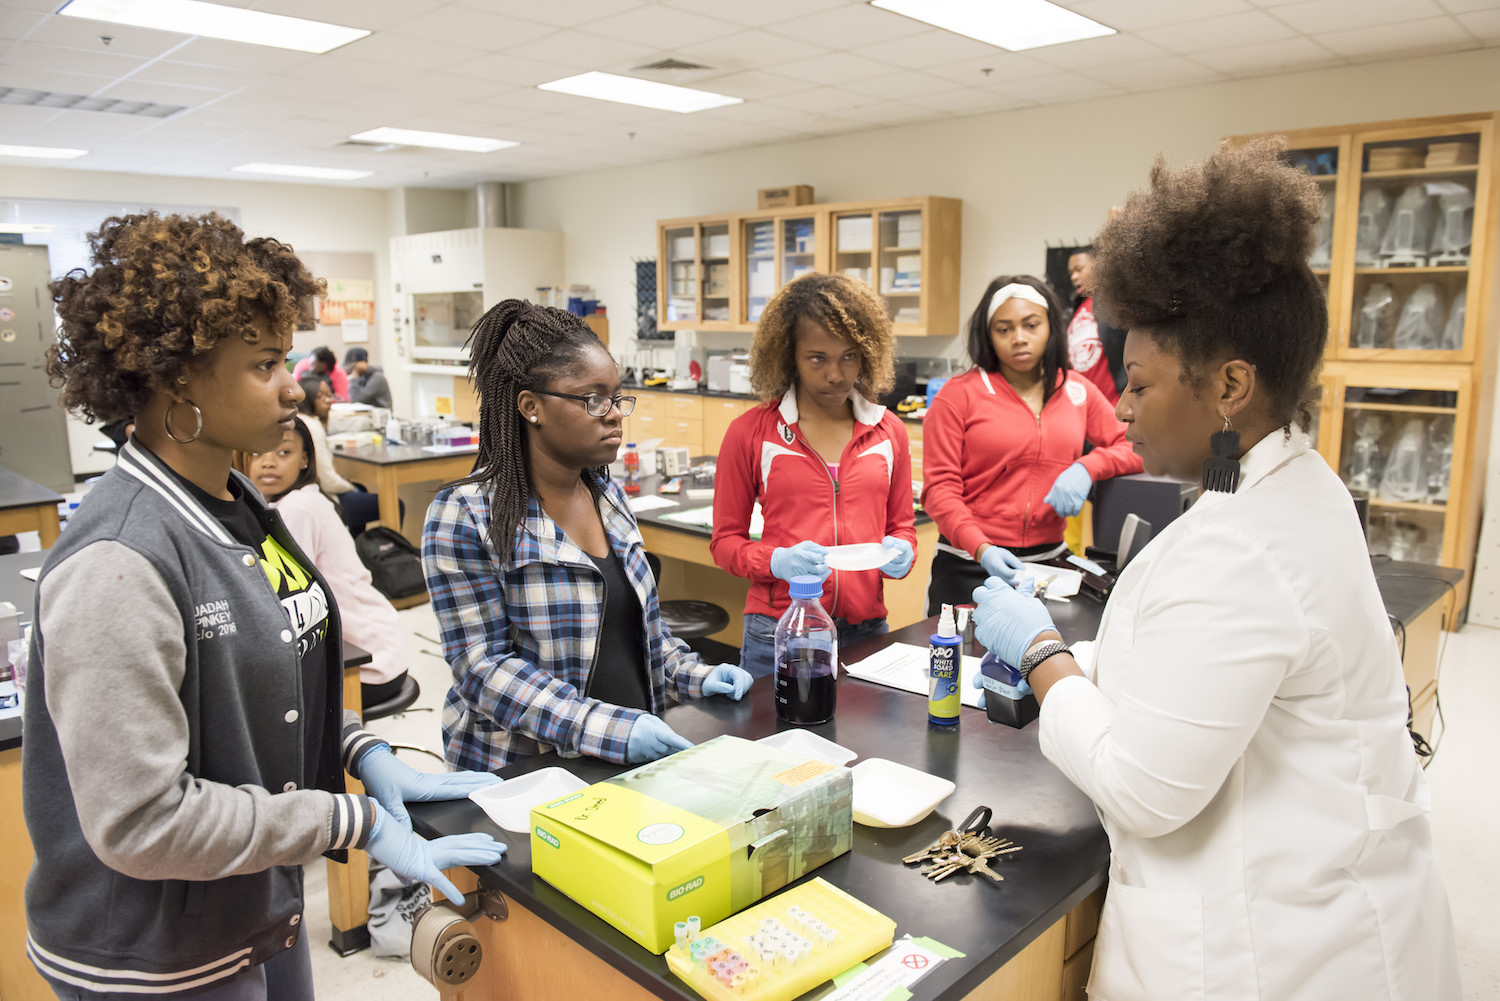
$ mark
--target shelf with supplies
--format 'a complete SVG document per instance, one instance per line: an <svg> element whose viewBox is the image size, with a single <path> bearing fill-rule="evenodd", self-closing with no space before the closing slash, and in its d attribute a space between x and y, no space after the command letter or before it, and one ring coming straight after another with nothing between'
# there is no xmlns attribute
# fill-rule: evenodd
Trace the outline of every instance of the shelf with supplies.
<svg viewBox="0 0 1500 1001"><path fill-rule="evenodd" d="M949 336L959 332L958 297L961 201L947 198L917 197L866 202L813 204L732 214L658 221L660 328L753 331L768 301L787 283L810 272L842 272L869 284L884 300L896 334Z"/></svg>
<svg viewBox="0 0 1500 1001"><path fill-rule="evenodd" d="M1354 490L1370 495L1370 552L1464 569L1458 605L1466 603L1472 573L1492 418L1497 342L1488 332L1496 283L1497 164L1494 152L1495 113L1479 113L1286 132L1286 160L1317 178L1323 199L1323 217L1309 263L1328 297L1329 332L1315 434L1320 453Z"/></svg>

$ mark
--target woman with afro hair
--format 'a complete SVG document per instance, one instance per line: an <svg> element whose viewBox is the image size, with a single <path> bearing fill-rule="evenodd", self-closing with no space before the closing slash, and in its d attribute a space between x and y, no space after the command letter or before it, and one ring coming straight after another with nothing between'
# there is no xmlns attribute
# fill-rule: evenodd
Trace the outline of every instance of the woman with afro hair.
<svg viewBox="0 0 1500 1001"><path fill-rule="evenodd" d="M718 566L750 581L740 665L758 678L773 671L775 625L790 601L787 581L802 574L824 580L822 604L838 625L840 645L887 631L881 579L909 574L916 553L909 442L903 423L874 400L893 385L893 335L884 303L867 285L840 274L809 274L787 284L765 308L751 346L752 385L763 403L731 422L718 458L711 553ZM829 546L879 542L895 552L878 570L831 571L824 558ZM763 512L764 529L759 540L750 536L752 512L758 502Z"/></svg>
<svg viewBox="0 0 1500 1001"><path fill-rule="evenodd" d="M1079 669L1024 577L1016 589L995 578L975 591L977 636L991 653L1020 669L1041 702L1040 745L1045 755L1094 801L1111 843L1110 880L1089 983L1089 996L1112 1001L1324 1001L1331 998L1459 1001L1458 965L1451 916L1430 840L1428 789L1406 726L1407 702L1400 662L1349 493L1304 433L1328 329L1325 299L1307 264L1321 201L1313 179L1279 161L1277 143L1266 141L1220 151L1201 164L1170 171L1162 163L1095 240L1097 295L1102 315L1128 332L1123 355L1129 381L1116 410L1149 473L1202 478L1204 495L1125 568L1103 613L1092 680Z"/></svg>
<svg viewBox="0 0 1500 1001"><path fill-rule="evenodd" d="M26 886L28 954L61 999L191 996L196 1001L305 1001L313 996L300 866L361 848L403 877L425 880L460 901L442 868L499 861L505 846L480 833L426 841L412 833L405 800L458 798L497 779L490 774L420 775L342 708L341 620L329 586L249 480L230 467L234 453L271 450L293 426L302 392L285 366L300 302L322 290L288 246L271 239L245 240L238 227L218 216L150 215L108 218L91 238L94 271L75 270L52 286L62 330L47 364L65 405L93 420L136 419L115 466L90 490L42 565L29 661L23 756L23 808L36 858ZM363 781L366 794L345 792L345 769Z"/></svg>

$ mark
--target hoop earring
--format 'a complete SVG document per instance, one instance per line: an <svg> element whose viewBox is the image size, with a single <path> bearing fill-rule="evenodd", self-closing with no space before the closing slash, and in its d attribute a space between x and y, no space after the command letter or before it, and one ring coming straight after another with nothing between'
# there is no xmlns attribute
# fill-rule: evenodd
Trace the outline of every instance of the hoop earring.
<svg viewBox="0 0 1500 1001"><path fill-rule="evenodd" d="M199 407L190 400L175 400L167 409L164 415L164 425L166 433L171 440L180 444L189 444L197 440L203 428L203 416ZM184 402L194 410L196 425L192 434L186 438L180 438L173 433L170 424L170 415L174 407Z"/></svg>

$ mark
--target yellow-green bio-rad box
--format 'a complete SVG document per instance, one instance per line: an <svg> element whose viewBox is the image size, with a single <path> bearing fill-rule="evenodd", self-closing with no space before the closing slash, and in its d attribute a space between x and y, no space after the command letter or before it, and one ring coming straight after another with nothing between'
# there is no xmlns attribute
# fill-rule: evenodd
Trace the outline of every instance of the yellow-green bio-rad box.
<svg viewBox="0 0 1500 1001"><path fill-rule="evenodd" d="M731 736L721 736L532 810L531 846L534 872L656 954L674 944L674 923L696 914L705 928L783 887L850 849L852 838L852 781L849 769Z"/></svg>

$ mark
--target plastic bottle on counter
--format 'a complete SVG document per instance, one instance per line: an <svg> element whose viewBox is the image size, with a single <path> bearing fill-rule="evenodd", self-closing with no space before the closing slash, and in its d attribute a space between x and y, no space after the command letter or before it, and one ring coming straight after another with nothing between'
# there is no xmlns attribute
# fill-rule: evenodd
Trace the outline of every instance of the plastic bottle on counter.
<svg viewBox="0 0 1500 1001"><path fill-rule="evenodd" d="M630 495L639 494L641 487L641 462L636 443L627 441L622 459L624 473L623 490Z"/></svg>
<svg viewBox="0 0 1500 1001"><path fill-rule="evenodd" d="M836 710L836 679L838 659L838 635L835 623L821 604L823 582L813 575L803 575L791 579L789 583L791 602L778 621L775 632L775 704L778 717L794 724L817 724L831 720Z"/></svg>
<svg viewBox="0 0 1500 1001"><path fill-rule="evenodd" d="M930 636L929 669L930 682L928 712L930 722L942 726L953 726L959 723L961 703L959 693L962 637L958 633L955 623L953 605L943 604L937 632Z"/></svg>

